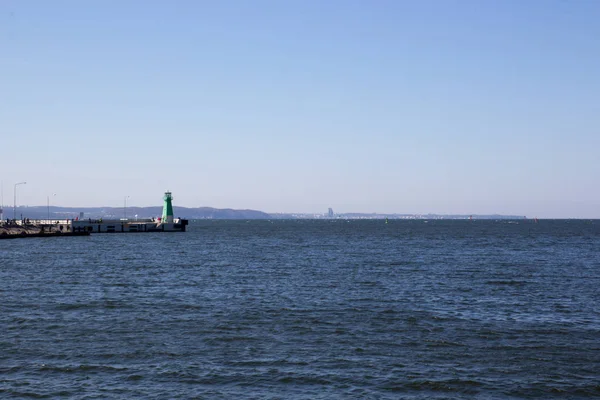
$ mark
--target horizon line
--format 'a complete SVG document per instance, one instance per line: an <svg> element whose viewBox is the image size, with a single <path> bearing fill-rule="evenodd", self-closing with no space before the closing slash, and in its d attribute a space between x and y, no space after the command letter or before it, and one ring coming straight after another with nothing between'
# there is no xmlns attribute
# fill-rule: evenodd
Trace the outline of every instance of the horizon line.
<svg viewBox="0 0 600 400"><path fill-rule="evenodd" d="M435 217L449 217L453 216L468 217L494 217L494 216L513 219L519 219L523 220L528 219L543 219L543 220L556 219L598 220L600 217L577 217L573 216L559 217L541 217L510 213L504 214L495 212L491 213L442 213L428 212L424 213L414 212L371 212L349 211L345 212L334 213L333 220L337 216L352 214L358 214L368 216L378 216L382 217L391 216L401 216L424 217L428 216ZM218 210L247 211L254 211L274 216L281 215L302 215L306 216L311 215L327 216L327 212L313 212L297 211L271 212L249 208L233 208L229 207L221 208L210 206L198 206L194 207L186 206L179 206L173 205L174 208L196 209L207 208ZM43 209L52 208L81 209L96 209L100 208L117 209L123 209L123 206L82 206L38 205L34 206L24 205L17 205L16 208L39 208ZM162 206L153 205L151 206L132 206L127 206L128 209L141 208L162 208ZM4 212L14 208L14 206L0 205Z"/></svg>

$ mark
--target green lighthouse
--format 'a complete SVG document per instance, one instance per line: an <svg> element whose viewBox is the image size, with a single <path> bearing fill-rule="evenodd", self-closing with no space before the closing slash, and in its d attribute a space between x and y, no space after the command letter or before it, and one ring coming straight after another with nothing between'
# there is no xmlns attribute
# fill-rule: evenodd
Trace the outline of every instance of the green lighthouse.
<svg viewBox="0 0 600 400"><path fill-rule="evenodd" d="M172 198L172 194L170 191L166 191L164 195L164 201L162 219L162 223L173 223L173 217Z"/></svg>

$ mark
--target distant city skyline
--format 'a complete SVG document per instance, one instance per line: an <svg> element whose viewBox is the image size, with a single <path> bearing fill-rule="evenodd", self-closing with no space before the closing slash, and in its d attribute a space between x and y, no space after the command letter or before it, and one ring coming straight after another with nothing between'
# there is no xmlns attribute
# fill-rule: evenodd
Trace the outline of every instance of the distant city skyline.
<svg viewBox="0 0 600 400"><path fill-rule="evenodd" d="M68 0L33 2L9 0L0 3L0 174L6 214L12 214L14 183L28 182L17 187L17 204L43 206L50 204L77 207L121 206L125 197L132 206L160 206L164 190L172 190L176 206L261 210L268 213L335 213L478 214L524 215L541 218L600 218L600 165L597 154L600 144L600 24L600 2L490 0L349 2L345 1L179 1L172 3L137 1L91 3Z"/></svg>

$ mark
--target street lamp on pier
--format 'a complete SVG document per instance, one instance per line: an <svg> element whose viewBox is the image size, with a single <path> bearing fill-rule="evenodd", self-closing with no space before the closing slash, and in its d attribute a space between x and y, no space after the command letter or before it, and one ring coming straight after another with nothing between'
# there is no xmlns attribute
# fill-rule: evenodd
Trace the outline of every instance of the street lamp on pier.
<svg viewBox="0 0 600 400"><path fill-rule="evenodd" d="M125 221L127 219L126 215L127 201L127 199L131 196L125 196L124 199L124 217Z"/></svg>
<svg viewBox="0 0 600 400"><path fill-rule="evenodd" d="M48 194L47 199L47 214L48 212L47 219L47 223L50 224L50 211L49 206L50 208L50 203L49 199L50 197ZM52 197L56 196L56 193L53 193Z"/></svg>
<svg viewBox="0 0 600 400"><path fill-rule="evenodd" d="M19 185L26 184L26 182L19 182L14 184L14 196L13 215L13 220L17 221L16 220L16 201L17 197L16 196L17 186Z"/></svg>

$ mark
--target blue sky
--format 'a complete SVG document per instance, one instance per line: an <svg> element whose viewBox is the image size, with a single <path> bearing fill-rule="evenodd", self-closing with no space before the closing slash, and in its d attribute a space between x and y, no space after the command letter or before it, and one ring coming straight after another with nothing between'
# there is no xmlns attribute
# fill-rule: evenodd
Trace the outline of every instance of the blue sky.
<svg viewBox="0 0 600 400"><path fill-rule="evenodd" d="M160 205L163 190L173 190L176 205L251 208L271 212L324 212L331 206L336 212L510 214L544 217L600 218L600 23L600 2L593 0L572 1L401 0L255 1L5 1L0 3L0 178L3 182L5 204L12 204L14 182L28 181L18 188L18 204L44 205L48 194L56 193L52 203L67 206L120 206L127 194L130 206Z"/></svg>

